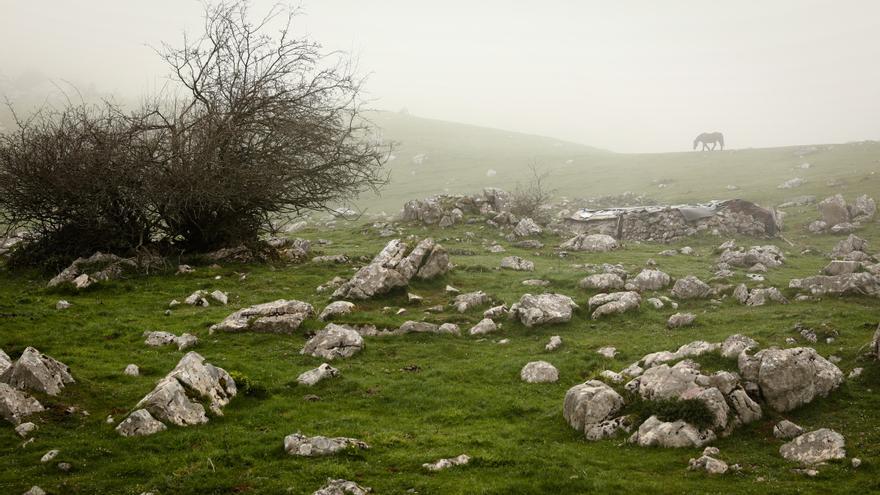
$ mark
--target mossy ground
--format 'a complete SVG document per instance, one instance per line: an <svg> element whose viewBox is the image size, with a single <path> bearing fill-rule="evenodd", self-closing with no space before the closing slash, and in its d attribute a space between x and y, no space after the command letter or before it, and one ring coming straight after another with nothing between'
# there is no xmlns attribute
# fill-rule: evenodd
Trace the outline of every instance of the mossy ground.
<svg viewBox="0 0 880 495"><path fill-rule="evenodd" d="M584 273L572 264L620 262L633 273L650 257L675 278L691 274L707 279L716 258L711 249L725 239L706 235L678 243L696 248L697 256L656 256L666 245L629 243L622 251L602 254L571 253L563 259L555 252L560 238L545 237L546 248L536 251L513 248L498 231L477 223L440 231L410 226L406 232L417 237L433 236L448 248L477 254L451 256L457 268L442 279L413 283L409 290L425 297L422 307L448 303L446 283L465 291L481 290L508 304L536 288L521 286L522 279L543 278L552 282L548 290L572 295L582 307L568 324L529 329L507 320L500 331L484 338L426 335L368 338L363 353L333 363L343 374L309 389L295 384L297 375L323 361L298 354L308 334L323 326L311 319L295 335L209 334L208 327L237 308L281 298L305 299L319 310L329 301L314 288L337 275L350 276L352 265L200 265L189 275L157 274L102 284L78 294L46 290L46 277L27 273L0 275L0 347L15 357L29 344L69 365L77 381L56 398L40 397L50 410L34 418L39 427L35 441L24 447L9 425L0 427L0 492L16 494L35 484L57 494L155 494L312 493L330 477L354 480L382 493L460 494L559 493L867 493L880 490L880 364L861 357L880 318L877 300L853 297L748 308L727 299L717 308L707 301L683 302L679 310L698 314L694 327L666 330L670 309L656 310L644 305L639 312L592 321L586 309L589 292L576 288ZM797 321L816 327L824 322L840 332L835 342L814 344L821 355L838 355L845 374L858 365L866 371L826 398L783 416L807 428L830 427L846 435L848 455L865 461L857 470L844 461L823 466L815 479L799 475L777 454L781 442L772 437L772 425L782 416L773 414L716 442L725 461L742 465L742 472L720 476L686 471L688 459L698 455L698 449L644 449L627 444L624 438L588 443L561 418L564 391L606 369L619 370L649 352L674 349L695 339L718 341L735 332L750 335L764 346L783 345ZM104 421L110 414L118 421L183 355L173 347L153 349L142 344L145 329L195 333L201 341L195 349L214 364L247 377L267 393L237 396L219 417L202 426L169 430L146 438L122 438ZM841 236L808 236L801 226L816 215L808 206L790 215L787 236L796 246L775 240L787 253L787 264L768 273L766 284L785 288L790 278L815 274L827 261L823 256ZM484 307L461 315L450 308L434 316L407 304L405 291L358 303L358 311L343 321L393 328L408 319L459 323L465 331L480 319ZM296 458L283 453L282 437L297 431L310 435L349 436L365 440L373 448L322 459ZM367 225L353 225L333 230L309 230L297 235L334 241L319 251L372 256L386 243ZM170 299L181 300L196 289L229 291L230 306L179 307L164 315ZM527 384L520 381L519 370L527 361L547 359L561 371L557 384ZM463 453L473 456L471 464L437 473L426 472L420 464ZM496 270L501 256L518 254L537 263L533 273ZM66 474L38 459L53 447L74 468ZM873 223L858 234L880 247L880 229ZM550 335L561 335L565 344L554 353L543 350ZM594 350L610 344L620 349L616 359L601 358ZM498 240L508 252L488 254L483 240ZM126 377L121 372L129 362L140 365L141 377ZM74 305L60 312L53 305L62 297ZM403 316L382 310L385 306L408 308ZM306 394L320 395L321 401L304 401ZM764 242L739 238L741 246ZM69 405L89 413L65 413ZM706 369L726 364L709 360ZM818 254L799 254L807 246Z"/></svg>

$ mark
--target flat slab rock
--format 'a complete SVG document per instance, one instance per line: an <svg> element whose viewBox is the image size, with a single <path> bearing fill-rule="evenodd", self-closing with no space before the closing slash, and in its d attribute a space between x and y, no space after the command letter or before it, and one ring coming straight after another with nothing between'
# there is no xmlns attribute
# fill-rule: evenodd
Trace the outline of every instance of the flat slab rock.
<svg viewBox="0 0 880 495"><path fill-rule="evenodd" d="M298 433L287 435L284 439L284 450L290 455L309 457L316 457L332 455L350 448L364 449L368 449L369 445L357 439L344 437L329 437L319 436L309 437Z"/></svg>
<svg viewBox="0 0 880 495"><path fill-rule="evenodd" d="M511 306L509 314L527 327L546 324L570 322L573 309L578 308L577 304L568 296L560 294L542 294L538 295L524 294L519 301Z"/></svg>
<svg viewBox="0 0 880 495"><path fill-rule="evenodd" d="M471 458L471 457L465 454L460 455L452 458L447 458L441 459L432 463L426 463L421 466L430 471L439 471L453 467L468 464Z"/></svg>
<svg viewBox="0 0 880 495"><path fill-rule="evenodd" d="M363 349L364 345L364 341L360 334L355 330L331 323L306 342L300 353L329 360L340 358L347 358L352 356Z"/></svg>
<svg viewBox="0 0 880 495"><path fill-rule="evenodd" d="M780 447L780 454L787 460L797 462L806 465L811 465L833 460L843 459L846 457L845 440L841 434L827 428L823 428L800 435Z"/></svg>
<svg viewBox="0 0 880 495"><path fill-rule="evenodd" d="M275 301L256 305L241 309L229 315L221 322L210 327L211 331L238 332L248 331L270 333L282 333L286 334L293 333L302 323L306 319L315 315L315 310L311 304L296 300L288 300L280 299Z"/></svg>
<svg viewBox="0 0 880 495"><path fill-rule="evenodd" d="M6 369L0 376L0 382L8 384L17 389L34 391L54 396L59 394L66 385L75 382L68 366L40 352L32 347L27 347L19 358ZM4 355L8 361L8 356Z"/></svg>

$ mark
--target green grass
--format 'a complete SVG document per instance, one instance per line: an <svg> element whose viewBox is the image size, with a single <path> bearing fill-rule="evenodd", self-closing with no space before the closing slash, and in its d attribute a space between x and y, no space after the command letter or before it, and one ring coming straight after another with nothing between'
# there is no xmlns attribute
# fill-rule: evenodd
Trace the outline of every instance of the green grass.
<svg viewBox="0 0 880 495"><path fill-rule="evenodd" d="M98 285L81 293L46 290L47 277L33 273L0 273L0 347L15 358L29 344L69 365L77 381L56 398L38 397L50 410L33 418L40 428L26 448L7 423L0 425L0 493L21 493L35 483L55 494L155 494L312 493L329 477L352 479L382 494L697 493L867 493L880 491L880 395L880 365L861 356L880 318L877 300L854 297L749 308L727 299L717 307L706 301L683 302L678 310L697 314L694 326L669 331L664 324L673 309L655 310L645 305L637 312L592 322L586 309L591 292L576 288L584 274L575 264L615 262L635 274L651 257L670 275L711 277L715 246L725 239L695 236L670 247L693 246L697 256L657 256L667 245L629 243L618 253L558 255L554 248L563 239L545 236L546 248L536 251L513 248L500 232L481 223L442 230L407 225L406 235L435 237L450 250L456 269L440 280L414 282L408 290L425 297L424 307L448 303L446 283L465 291L484 290L498 302L513 303L525 292L556 291L573 296L582 307L568 324L530 329L506 320L499 332L483 338L423 335L367 338L364 352L333 364L343 375L312 388L297 386L295 377L322 361L298 354L307 336L323 326L310 319L296 335L209 334L208 327L239 307L284 298L302 299L322 309L329 299L314 288L335 276L350 276L352 265L264 265L211 267L203 262L192 275L158 274ZM840 144L800 159L793 148L702 153L620 155L550 139L389 114L376 115L388 138L403 142L391 164L392 182L381 198L363 198L371 211L396 211L405 200L440 192L470 192L491 184L508 188L527 177L526 166L533 158L551 171L551 185L569 197L638 192L669 202L737 196L772 205L799 194L868 193L880 198L876 174L880 144ZM688 459L699 455L699 449L644 449L627 444L623 438L588 443L561 418L565 390L608 369L618 371L649 352L674 349L693 340L719 341L733 333L747 333L763 346L784 345L797 321L817 329L823 324L840 332L833 345L822 340L813 346L824 356L840 355L843 372L862 366L866 372L828 397L782 416L766 411L766 418L716 442L723 460L743 466L742 472L715 477L686 470ZM194 350L237 376L243 389L219 417L199 427L178 428L145 438L122 438L104 421L109 414L119 421L183 355L174 348L146 348L141 334L148 329L195 333L201 341ZM846 462L830 463L816 479L800 476L780 457L771 426L783 416L809 428L830 427L846 435L848 454L865 462L856 470ZM785 237L795 245L773 240L786 251L787 264L768 273L766 284L786 288L790 279L815 274L828 262L823 256L842 236L808 235L803 226L816 217L815 206L789 209ZM480 319L484 308L461 314L449 310L432 316L408 304L404 290L358 304L358 310L343 321L394 328L408 319L458 323L465 331ZM297 431L310 435L349 436L365 440L373 448L322 459L293 458L282 452L283 436ZM334 241L322 253L372 256L386 243L369 224L343 224L334 231L313 226L297 235ZM180 300L197 289L229 291L230 305L205 308L179 307L163 315L171 298ZM518 377L523 364L538 359L550 361L561 373L557 384L525 384ZM438 473L427 473L420 464L463 453L474 457L469 465ZM497 270L501 257L516 254L536 262L532 273ZM68 474L38 460L53 447L62 450L58 460L74 465ZM809 180L803 188L779 192L775 186L796 175ZM880 228L875 222L858 233L880 247ZM708 372L732 366L721 358L698 359ZM563 337L563 347L552 354L543 349L551 334ZM548 289L522 286L520 282L536 277L552 281ZM594 350L611 344L620 351L614 360L599 356ZM488 254L483 247L493 240L507 247L507 253ZM141 377L126 377L121 372L129 362L140 365ZM56 311L53 304L63 297L74 304L69 310ZM412 165L411 157L422 152L430 157L421 165ZM828 179L846 180L844 187L827 188ZM768 242L740 237L741 246ZM662 190L651 183L658 178L671 184ZM813 165L809 170L793 169L805 160ZM723 187L734 183L742 189L732 194ZM408 308L403 316L382 308ZM304 401L306 394L320 395L321 401ZM489 167L499 171L495 178L485 177ZM741 273L733 282L748 282Z"/></svg>

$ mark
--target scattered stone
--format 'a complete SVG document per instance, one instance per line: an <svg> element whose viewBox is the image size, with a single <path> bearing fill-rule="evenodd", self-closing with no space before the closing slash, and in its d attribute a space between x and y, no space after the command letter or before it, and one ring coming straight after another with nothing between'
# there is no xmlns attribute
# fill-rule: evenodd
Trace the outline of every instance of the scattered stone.
<svg viewBox="0 0 880 495"><path fill-rule="evenodd" d="M448 252L431 238L426 238L420 242L407 254L408 246L397 239L390 241L370 263L359 270L353 277L334 292L334 297L341 299L368 299L374 296L386 293L396 288L406 286L412 278L427 280L447 273L450 268Z"/></svg>
<svg viewBox="0 0 880 495"><path fill-rule="evenodd" d="M57 301L55 306L56 310L62 310L69 309L72 305L68 301L64 300L60 300L58 301Z"/></svg>
<svg viewBox="0 0 880 495"><path fill-rule="evenodd" d="M861 466L862 462L860 458L855 458L855 457L851 459L851 466L854 468L858 468Z"/></svg>
<svg viewBox="0 0 880 495"><path fill-rule="evenodd" d="M48 394L53 396L58 395L66 384L75 383L68 366L40 352L32 347L27 347L19 358L0 375L0 381L20 390L29 390Z"/></svg>
<svg viewBox="0 0 880 495"><path fill-rule="evenodd" d="M139 367L135 364L130 364L125 367L124 372L123 370L124 375L131 376L139 376Z"/></svg>
<svg viewBox="0 0 880 495"><path fill-rule="evenodd" d="M698 299L707 298L713 292L710 286L693 275L689 275L676 281L672 290L672 295L680 299Z"/></svg>
<svg viewBox="0 0 880 495"><path fill-rule="evenodd" d="M663 301L657 298L649 298L648 300L647 298L647 303L654 307L656 309L661 309L665 306L664 305Z"/></svg>
<svg viewBox="0 0 880 495"><path fill-rule="evenodd" d="M508 315L510 309L505 305L498 305L500 306L495 306L483 312L483 317L485 318L494 319L503 317Z"/></svg>
<svg viewBox="0 0 880 495"><path fill-rule="evenodd" d="M557 335L551 337L549 341L545 346L545 350L550 351L554 351L558 349L563 344L561 337Z"/></svg>
<svg viewBox="0 0 880 495"><path fill-rule="evenodd" d="M228 294L223 292L219 290L214 290L210 295L212 299L219 303L223 305L227 305L228 301Z"/></svg>
<svg viewBox="0 0 880 495"><path fill-rule="evenodd" d="M15 431L19 436L23 438L27 438L31 433L37 429L37 427L34 423L30 422L22 423L15 427Z"/></svg>
<svg viewBox="0 0 880 495"><path fill-rule="evenodd" d="M365 443L354 438L340 437L335 438L320 436L308 437L298 433L287 435L284 439L284 450L290 455L309 457L316 457L332 455L347 449L367 449L370 447Z"/></svg>
<svg viewBox="0 0 880 495"><path fill-rule="evenodd" d="M607 315L616 314L621 314L625 312L638 309L641 302L641 297L636 291L624 291L626 292L602 293L598 294L590 298L588 302L589 307L592 312L591 318L595 320Z"/></svg>
<svg viewBox="0 0 880 495"><path fill-rule="evenodd" d="M339 376L340 373L338 369L334 368L327 363L323 363L318 367L303 373L298 376L297 381L300 385L312 386L325 379Z"/></svg>
<svg viewBox="0 0 880 495"><path fill-rule="evenodd" d="M667 328L672 329L679 328L692 325L697 316L692 313L674 313L667 321Z"/></svg>
<svg viewBox="0 0 880 495"><path fill-rule="evenodd" d="M229 315L221 322L211 326L211 331L238 332L246 331L276 333L293 333L302 323L306 319L315 315L314 307L310 304L301 301L280 299L275 301L256 305L241 309Z"/></svg>
<svg viewBox="0 0 880 495"><path fill-rule="evenodd" d="M511 306L509 314L520 321L524 325L529 328L538 325L570 322L573 309L578 308L577 304L569 297L561 294L542 294L538 295L524 294L517 303Z"/></svg>
<svg viewBox="0 0 880 495"><path fill-rule="evenodd" d="M326 306L319 316L319 320L326 321L338 316L350 314L356 306L353 303L345 301L334 301Z"/></svg>
<svg viewBox="0 0 880 495"><path fill-rule="evenodd" d="M305 354L329 360L335 359L339 357L346 358L350 357L363 349L364 345L363 339L357 331L331 323L313 337L307 341L300 354Z"/></svg>
<svg viewBox="0 0 880 495"><path fill-rule="evenodd" d="M636 290L643 291L656 291L667 287L671 282L671 277L666 273L656 269L645 269L628 282L634 286Z"/></svg>
<svg viewBox="0 0 880 495"><path fill-rule="evenodd" d="M742 352L752 350L758 347L757 341L741 334L735 334L726 338L721 345L721 355L725 358L730 359L737 358Z"/></svg>
<svg viewBox="0 0 880 495"><path fill-rule="evenodd" d="M488 303L492 300L487 294L482 291L475 292L471 292L457 295L454 300L453 304L458 312L463 313L469 310Z"/></svg>
<svg viewBox="0 0 880 495"><path fill-rule="evenodd" d="M49 281L47 285L50 288L68 284L79 290L84 289L97 282L119 279L126 273L137 269L138 265L134 260L121 258L115 255L97 252L88 258L78 258L60 273Z"/></svg>
<svg viewBox="0 0 880 495"><path fill-rule="evenodd" d="M58 449L54 449L47 452L41 457L40 462L42 463L46 463L51 461L57 457L60 452Z"/></svg>
<svg viewBox="0 0 880 495"><path fill-rule="evenodd" d="M604 370L600 373L600 377L604 378L609 381L616 384L619 383L623 383L624 379L623 375L617 373L610 370Z"/></svg>
<svg viewBox="0 0 880 495"><path fill-rule="evenodd" d="M468 464L471 458L467 454L462 454L453 458L441 459L433 463L426 463L421 466L430 471L439 471L456 466Z"/></svg>
<svg viewBox="0 0 880 495"><path fill-rule="evenodd" d="M0 416L14 425L19 425L24 418L32 414L44 411L43 406L37 400L26 393L16 389L6 383L0 382Z"/></svg>
<svg viewBox="0 0 880 495"><path fill-rule="evenodd" d="M529 383L555 383L558 379L558 370L551 364L545 361L534 361L526 364L522 369L520 374L522 381Z"/></svg>
<svg viewBox="0 0 880 495"><path fill-rule="evenodd" d="M620 289L624 289L625 282L619 275L611 273L600 273L590 275L580 281L578 286L583 289L596 289L604 291Z"/></svg>
<svg viewBox="0 0 880 495"><path fill-rule="evenodd" d="M619 243L611 236L603 234L579 234L561 245L559 248L572 251L601 252L607 252L620 248Z"/></svg>
<svg viewBox="0 0 880 495"><path fill-rule="evenodd" d="M327 484L323 487L313 493L313 495L367 495L373 490L370 488L361 486L354 482L341 479L328 479Z"/></svg>
<svg viewBox="0 0 880 495"><path fill-rule="evenodd" d="M618 352L616 348L610 346L606 346L598 349L596 352L606 358L611 359L615 357Z"/></svg>
<svg viewBox="0 0 880 495"><path fill-rule="evenodd" d="M488 318L484 318L478 323L469 330L469 335L482 335L486 334L491 333L497 330L498 328L494 321Z"/></svg>
<svg viewBox="0 0 880 495"><path fill-rule="evenodd" d="M696 427L682 420L671 422L663 422L655 416L650 416L628 440L644 447L656 446L669 448L702 447L716 439L715 433L711 430L700 430Z"/></svg>
<svg viewBox="0 0 880 495"><path fill-rule="evenodd" d="M710 474L724 474L729 470L727 463L704 454L704 455L696 459L692 458L689 462L688 470L704 470Z"/></svg>
<svg viewBox="0 0 880 495"><path fill-rule="evenodd" d="M516 271L534 271L534 263L528 260L526 260L518 256L509 256L502 259L500 265L501 269L508 269Z"/></svg>
<svg viewBox="0 0 880 495"><path fill-rule="evenodd" d="M773 432L774 437L783 440L789 440L797 437L803 434L805 431L802 427L788 420L783 420L774 425Z"/></svg>
<svg viewBox="0 0 880 495"><path fill-rule="evenodd" d="M548 280L534 279L523 280L522 285L526 286L539 287L546 287L551 284Z"/></svg>
<svg viewBox="0 0 880 495"><path fill-rule="evenodd" d="M850 217L846 202L840 193L822 200L818 205L818 209L823 221L828 225L832 227L838 224L846 223L850 222Z"/></svg>
<svg viewBox="0 0 880 495"><path fill-rule="evenodd" d="M211 305L210 304L207 299L208 294L207 291L201 290L197 290L187 297L184 301L185 304L193 306L207 307Z"/></svg>
<svg viewBox="0 0 880 495"><path fill-rule="evenodd" d="M156 419L145 409L138 409L132 413L116 427L116 431L123 436L145 436L154 434L168 429L164 424Z"/></svg>
<svg viewBox="0 0 880 495"><path fill-rule="evenodd" d="M780 453L786 460L798 462L804 465L813 465L832 460L844 459L846 454L844 437L835 431L826 428L822 428L799 436L780 447Z"/></svg>
<svg viewBox="0 0 880 495"><path fill-rule="evenodd" d="M541 234L544 230L535 222L530 218L522 218L516 226L513 231L514 235L518 237L527 237Z"/></svg>

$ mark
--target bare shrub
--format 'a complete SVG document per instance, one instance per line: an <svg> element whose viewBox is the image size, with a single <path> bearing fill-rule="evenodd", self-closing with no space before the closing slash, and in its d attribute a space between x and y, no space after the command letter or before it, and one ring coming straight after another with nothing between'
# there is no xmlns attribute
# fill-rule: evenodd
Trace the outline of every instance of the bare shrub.
<svg viewBox="0 0 880 495"><path fill-rule="evenodd" d="M549 213L547 209L551 200L555 194L555 190L549 189L546 184L546 180L549 175L548 172L539 173L537 165L533 163L529 167L531 174L531 179L524 184L522 182L518 182L511 196L511 202L510 211L520 217L528 217L540 223L546 223L549 219Z"/></svg>

